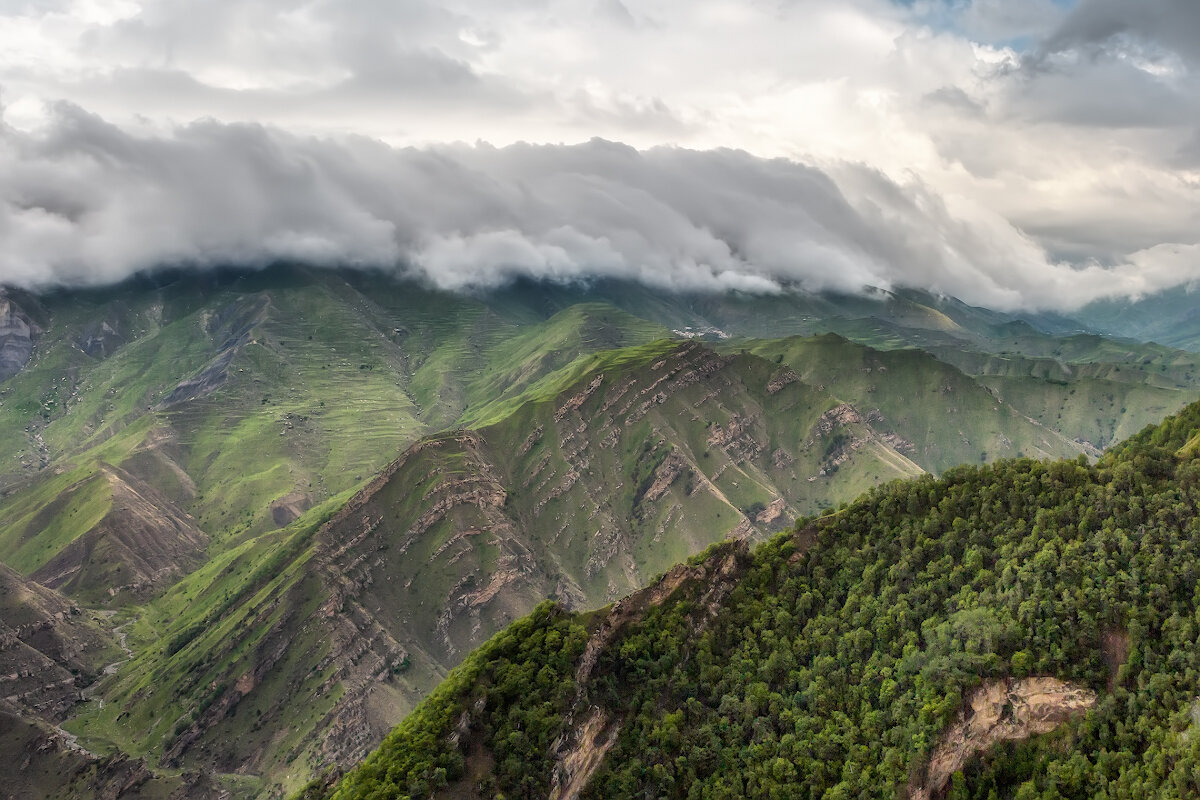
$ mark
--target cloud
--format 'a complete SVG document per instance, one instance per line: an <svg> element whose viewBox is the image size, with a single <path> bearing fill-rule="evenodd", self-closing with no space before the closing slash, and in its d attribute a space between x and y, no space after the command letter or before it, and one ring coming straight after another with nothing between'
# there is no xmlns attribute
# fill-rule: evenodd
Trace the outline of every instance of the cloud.
<svg viewBox="0 0 1200 800"><path fill-rule="evenodd" d="M610 276L673 289L769 292L789 289L859 291L867 287L921 287L999 308L1071 307L1100 296L1146 292L1196 277L1194 245L1150 248L1117 267L1077 269L1050 261L1042 248L999 216L961 200L946 199L917 179L903 185L864 165L844 162L817 166L730 150L698 151L664 146L643 151L603 140L574 145L392 147L372 139L300 137L259 125L200 122L158 134L132 133L72 105L59 104L49 126L35 134L0 128L0 281L32 288L114 282L137 271L169 266L262 265L276 260L393 270L450 290L497 287L519 277L565 282Z"/></svg>
<svg viewBox="0 0 1200 800"><path fill-rule="evenodd" d="M1164 260L1162 248L1188 248L1200 235L1200 94L1195 3L1190 0L819 0L759 4L726 0L388 0L0 0L0 97L5 103L2 269L24 281L102 281L154 263L295 256L312 261L401 264L445 285L497 282L519 273L568 279L589 269L678 285L920 285L992 304L1066 307L1091 293L1134 292L1170 279L1162 270L1140 282L1134 270L1169 261L1187 274L1187 256ZM578 147L464 147L454 141L578 143ZM628 143L637 150L591 142L596 137Z"/></svg>
<svg viewBox="0 0 1200 800"><path fill-rule="evenodd" d="M1059 26L1046 39L1041 48L1043 53L1054 53L1079 47L1129 51L1131 41L1148 48L1152 51L1165 49L1193 62L1200 61L1200 6L1192 0L1140 0L1136 3L1125 0L1080 0Z"/></svg>
<svg viewBox="0 0 1200 800"><path fill-rule="evenodd" d="M1022 69L1009 86L1014 110L1033 121L1049 121L1084 127L1137 127L1151 129L1187 127L1200 119L1200 88L1195 67L1200 66L1200 5L1189 0L1145 0L1136 4L1114 0L1082 0L1023 58Z"/></svg>

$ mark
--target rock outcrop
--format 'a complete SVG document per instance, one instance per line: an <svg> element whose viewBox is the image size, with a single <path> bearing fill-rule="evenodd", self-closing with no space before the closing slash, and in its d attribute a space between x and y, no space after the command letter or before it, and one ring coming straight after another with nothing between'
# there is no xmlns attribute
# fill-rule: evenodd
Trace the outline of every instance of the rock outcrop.
<svg viewBox="0 0 1200 800"><path fill-rule="evenodd" d="M918 786L909 786L908 800L928 800L940 797L953 774L963 768L970 759L1002 741L1026 739L1031 736L1050 732L1071 718L1081 715L1097 703L1097 695L1089 689L1049 677L1035 677L1026 679L993 681L975 690L968 699L957 723L946 732L932 754L923 780Z"/></svg>
<svg viewBox="0 0 1200 800"><path fill-rule="evenodd" d="M99 359L107 358L128 341L121 329L121 324L114 316L112 318L100 320L88 324L74 340L75 346L89 356Z"/></svg>
<svg viewBox="0 0 1200 800"><path fill-rule="evenodd" d="M106 633L74 604L59 594L24 577L0 563L0 697L18 712L53 722L59 721L80 698L80 691L101 669L101 663L115 648Z"/></svg>
<svg viewBox="0 0 1200 800"><path fill-rule="evenodd" d="M4 381L21 371L29 361L33 352L34 340L41 330L1 286L0 289L0 382Z"/></svg>
<svg viewBox="0 0 1200 800"><path fill-rule="evenodd" d="M720 546L702 563L677 565L655 583L616 603L589 639L577 665L575 677L576 693L574 707L564 722L564 731L553 747L556 763L551 784L550 800L576 800L602 763L605 756L616 741L622 723L606 709L588 702L588 693L591 676L601 655L628 626L642 619L650 608L661 605L677 592L690 585L698 590L690 617L693 634L699 634L718 613L722 602L736 584L747 560L749 549L745 541L731 541ZM578 717L583 720L577 724L573 720Z"/></svg>
<svg viewBox="0 0 1200 800"><path fill-rule="evenodd" d="M252 339L254 329L265 320L270 306L270 298L266 295L260 295L254 298L231 304L204 321L205 332L218 344L216 356L199 372L179 383L160 403L160 407L167 408L209 395L225 384L228 379L229 369L235 358Z"/></svg>

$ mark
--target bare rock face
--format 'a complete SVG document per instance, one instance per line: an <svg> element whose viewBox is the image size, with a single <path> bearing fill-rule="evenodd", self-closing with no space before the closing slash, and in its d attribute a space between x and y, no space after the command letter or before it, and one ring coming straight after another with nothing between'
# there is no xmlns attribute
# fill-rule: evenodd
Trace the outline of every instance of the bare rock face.
<svg viewBox="0 0 1200 800"><path fill-rule="evenodd" d="M863 423L865 420L855 407L847 403L843 403L824 413L816 425L813 434L830 435L836 427Z"/></svg>
<svg viewBox="0 0 1200 800"><path fill-rule="evenodd" d="M688 583L700 588L689 620L696 635L703 631L720 610L721 604L742 576L749 550L747 543L730 541L718 548L702 563L677 565L655 583L616 603L588 642L576 668L576 697L574 707L564 723L564 732L554 744L554 754L557 762L552 779L550 800L576 800L599 768L608 752L615 743L621 727L621 719L614 719L606 709L587 704L587 696L591 675L603 651L613 643L620 631L644 618L649 609L662 604ZM575 718L583 720L576 725Z"/></svg>
<svg viewBox="0 0 1200 800"><path fill-rule="evenodd" d="M555 782L551 796L553 800L576 800L603 761L608 752L615 743L620 730L620 725L610 725L609 713L597 707L593 707L584 721L573 733L574 746L562 756L555 773Z"/></svg>
<svg viewBox="0 0 1200 800"><path fill-rule="evenodd" d="M196 374L180 383L161 401L160 406L166 408L207 396L226 383L230 366L236 357L252 339L255 328L266 318L270 305L270 299L265 294L233 303L205 321L205 332L218 344L218 352L211 362Z"/></svg>
<svg viewBox="0 0 1200 800"><path fill-rule="evenodd" d="M688 465L686 461L673 451L654 472L653 481L643 494L643 500L653 502L659 500L676 480L686 470Z"/></svg>
<svg viewBox="0 0 1200 800"><path fill-rule="evenodd" d="M277 499L270 504L272 519L276 526L283 527L298 519L306 511L312 507L312 499L308 494L301 492L294 492Z"/></svg>
<svg viewBox="0 0 1200 800"><path fill-rule="evenodd" d="M103 359L108 357L125 344L127 340L121 329L119 321L114 317L113 318L96 321L86 326L75 340L75 346L88 355L94 358Z"/></svg>
<svg viewBox="0 0 1200 800"><path fill-rule="evenodd" d="M737 464L755 458L762 452L763 446L755 437L756 420L735 413L725 427L714 425L708 436L707 444L711 447L724 449Z"/></svg>
<svg viewBox="0 0 1200 800"><path fill-rule="evenodd" d="M11 299L4 289L0 288L0 381L4 381L21 371L31 359L35 337L42 332L25 312Z"/></svg>
<svg viewBox="0 0 1200 800"><path fill-rule="evenodd" d="M16 713L39 717L48 721L57 721L79 700L81 686L100 669L99 660L109 647L107 637L71 602L57 593L30 580L0 563L0 702L8 702Z"/></svg>
<svg viewBox="0 0 1200 800"><path fill-rule="evenodd" d="M787 367L782 367L772 376L767 386L767 392L772 395L776 394L787 386L800 380L799 376L791 369Z"/></svg>
<svg viewBox="0 0 1200 800"><path fill-rule="evenodd" d="M987 683L973 692L960 715L960 720L946 732L932 754L924 781L908 791L909 800L928 800L941 795L953 774L963 768L971 758L1002 741L1021 740L1034 735L1048 733L1073 717L1081 715L1097 703L1097 695L1089 689L1049 677L1036 677L1019 680L1004 680Z"/></svg>

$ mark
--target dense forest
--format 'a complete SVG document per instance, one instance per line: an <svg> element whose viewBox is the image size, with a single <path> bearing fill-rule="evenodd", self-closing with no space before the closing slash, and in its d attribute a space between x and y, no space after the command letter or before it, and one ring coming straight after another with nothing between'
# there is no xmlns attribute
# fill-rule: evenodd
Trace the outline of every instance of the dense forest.
<svg viewBox="0 0 1200 800"><path fill-rule="evenodd" d="M589 615L572 615L548 602L478 650L359 767L339 779L329 776L306 789L309 798L483 797L878 798L941 796L961 800L1200 797L1200 472L1200 403L1108 452L1099 462L1009 460L881 486L845 508L808 520L753 550L723 543L669 575L658 593ZM1052 677L1082 688L1095 702L1051 730L1002 741L970 757L944 782L927 785L931 758L979 686L1033 676Z"/></svg>

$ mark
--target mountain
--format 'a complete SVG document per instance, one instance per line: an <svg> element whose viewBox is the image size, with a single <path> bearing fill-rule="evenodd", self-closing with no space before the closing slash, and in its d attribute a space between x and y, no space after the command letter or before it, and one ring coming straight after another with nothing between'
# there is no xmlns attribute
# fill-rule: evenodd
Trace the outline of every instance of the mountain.
<svg viewBox="0 0 1200 800"><path fill-rule="evenodd" d="M59 721L77 698L81 688L95 678L106 660L120 654L103 628L94 617L52 590L25 578L10 568L0 564L0 655L0 696L6 704L48 721Z"/></svg>
<svg viewBox="0 0 1200 800"><path fill-rule="evenodd" d="M25 309L37 309L37 302L29 297L0 287L0 382L18 373L28 362L32 354L35 337L42 332ZM23 305L18 305L14 293L20 297Z"/></svg>
<svg viewBox="0 0 1200 800"><path fill-rule="evenodd" d="M356 764L478 645L549 597L576 612L602 607L726 536L754 542L890 481L1008 457L1097 457L1108 443L1184 405L1200 379L1195 353L1088 334L1047 333L1009 315L915 292L833 295L685 295L608 282L585 286L523 285L471 295L445 293L378 274L282 268L150 276L111 289L6 295L9 316L26 321L29 347L0 393L0 562L94 618L104 647L129 656L104 675L84 669L53 724L16 708L15 749L76 735L69 772L112 785L134 774L142 794L280 796L325 769ZM30 793L57 762L34 762L22 774ZM61 796L90 796L70 781Z"/></svg>
<svg viewBox="0 0 1200 800"><path fill-rule="evenodd" d="M1194 351L1200 349L1200 312L1197 308L1194 287L1189 285L1170 289L1137 299L1115 299L1093 302L1072 315L1094 331L1143 340Z"/></svg>
<svg viewBox="0 0 1200 800"><path fill-rule="evenodd" d="M874 408L861 411L797 376L789 367L748 353L722 355L698 343L658 343L602 353L532 386L508 414L476 430L441 434L421 439L328 521L284 530L261 553L239 552L216 579L208 568L184 580L159 603L167 611L145 636L155 642L104 689L105 707L84 710L74 723L93 736L122 724L120 745L130 752L160 752L167 764L207 763L225 772L247 767L277 775L288 765L352 764L475 646L550 595L572 608L594 608L640 587L681 559L725 537L761 539L803 512L813 512L875 484L924 471L906 451L933 467L943 451L919 452ZM1018 451L1077 453L1068 441L1012 412L960 419L959 427L984 442L998 416ZM272 564L252 579L241 571L256 563ZM940 393L931 405L962 402Z"/></svg>
<svg viewBox="0 0 1200 800"><path fill-rule="evenodd" d="M1074 312L1072 316L1091 331L1155 342L1184 349L1195 349L1200 343L1200 322L1195 309L1194 286L1180 286L1135 299L1119 298L1095 301Z"/></svg>
<svg viewBox="0 0 1200 800"><path fill-rule="evenodd" d="M155 777L143 761L120 754L98 755L81 746L75 737L58 726L84 697L99 675L114 672L126 659L119 630L114 632L106 616L89 612L55 592L0 564L0 757L10 767L4 789L6 796L25 798L64 796L107 798L153 796L157 790L176 791L179 798L212 796L205 786L197 785L195 794L178 779Z"/></svg>
<svg viewBox="0 0 1200 800"><path fill-rule="evenodd" d="M27 574L47 575L54 586L82 568L74 580L86 594L86 560L98 541L117 552L105 556L106 570L122 564L127 577L92 581L115 591L115 602L133 599L125 585L144 595L195 567L212 534L218 546L277 528L311 506L363 483L421 435L444 428L484 398L497 403L528 382L585 352L648 341L666 331L608 308L577 307L549 322L532 320L520 309L502 313L466 299L386 282L363 293L331 273L287 273L268 275L246 274L104 293L71 293L41 298L47 319L30 361L0 388L0 483L7 497L0 500L0 559ZM128 543L113 541L112 529L154 531L156 555L147 564L128 563Z"/></svg>
<svg viewBox="0 0 1200 800"><path fill-rule="evenodd" d="M339 781L313 782L306 798L425 797L843 797L972 798L1192 796L1200 789L1196 709L1200 658L1196 574L1200 558L1199 403L1130 439L1093 465L1082 458L1048 463L1018 458L877 487L841 511L807 519L756 548L727 541L671 570L649 587L597 612L575 615L548 601L474 652L364 763Z"/></svg>

